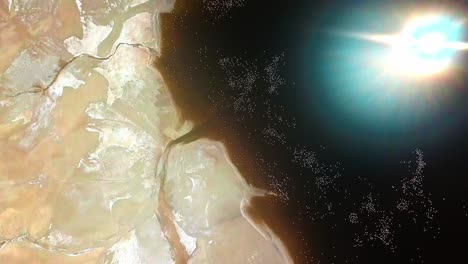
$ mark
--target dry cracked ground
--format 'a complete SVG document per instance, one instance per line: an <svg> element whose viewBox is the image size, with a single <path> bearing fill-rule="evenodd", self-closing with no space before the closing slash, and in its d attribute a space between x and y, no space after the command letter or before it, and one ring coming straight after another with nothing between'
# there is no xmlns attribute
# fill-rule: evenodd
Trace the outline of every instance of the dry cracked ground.
<svg viewBox="0 0 468 264"><path fill-rule="evenodd" d="M231 162L223 145L207 139L190 137L193 125L181 119L161 76L152 65L160 52L159 13L170 12L174 4L173 0L0 0L0 263L119 263L123 264L152 263L291 263L290 259L283 245L267 227L254 222L246 211L250 198L263 192L247 184Z"/></svg>

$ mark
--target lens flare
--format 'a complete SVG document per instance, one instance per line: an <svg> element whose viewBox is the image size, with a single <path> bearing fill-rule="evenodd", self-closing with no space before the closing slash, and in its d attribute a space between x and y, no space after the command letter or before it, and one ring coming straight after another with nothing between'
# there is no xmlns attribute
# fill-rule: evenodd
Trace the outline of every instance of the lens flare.
<svg viewBox="0 0 468 264"><path fill-rule="evenodd" d="M457 50L468 50L468 43L460 42L462 27L462 23L445 16L433 15L419 16L409 20L407 24L399 34L348 34L350 36L386 45L390 47L388 54L382 56L384 66L388 69L407 75L416 76L427 76L439 73L444 72L450 68L454 61Z"/></svg>

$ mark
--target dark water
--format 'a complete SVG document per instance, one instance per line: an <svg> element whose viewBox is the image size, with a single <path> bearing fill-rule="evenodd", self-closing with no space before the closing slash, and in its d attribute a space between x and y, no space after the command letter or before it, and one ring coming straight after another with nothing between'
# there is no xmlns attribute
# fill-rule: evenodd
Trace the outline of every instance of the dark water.
<svg viewBox="0 0 468 264"><path fill-rule="evenodd" d="M325 54L347 54L361 49L370 50L372 46L363 46L324 33L324 28L353 27L348 21L356 21L356 26L383 30L397 20L400 11L418 6L418 1L392 8L374 1L371 9L366 1L329 2L295 1L206 1L177 1L174 13L162 15L163 49L156 66L160 69L184 118L200 125L202 135L224 142L241 173L254 185L274 191L283 195L255 200L253 211L268 223L287 245L296 263L463 263L465 243L460 241L468 235L468 180L467 99L468 90L465 84L464 63L460 62L457 77L437 81L432 97L412 96L402 105L400 97L395 100L398 109L379 112L380 105L369 104L365 94L352 94L351 99L358 98L356 108L343 108L334 102L335 88L329 80L339 80L356 70L352 65L344 71L340 70L347 62L324 61ZM416 84L400 84L407 89ZM350 81L344 88L357 86Z"/></svg>

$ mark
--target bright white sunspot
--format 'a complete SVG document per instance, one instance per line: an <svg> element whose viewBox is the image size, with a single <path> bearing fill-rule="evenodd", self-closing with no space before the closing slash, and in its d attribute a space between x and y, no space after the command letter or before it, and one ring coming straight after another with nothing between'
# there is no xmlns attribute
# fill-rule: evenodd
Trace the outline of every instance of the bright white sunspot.
<svg viewBox="0 0 468 264"><path fill-rule="evenodd" d="M425 16L419 16L409 20L401 32L396 34L352 34L352 36L370 41L384 44L389 46L390 52L382 56L384 67L389 71L412 76L428 76L443 72L449 69L454 62L457 51L468 49L468 43L461 42L462 23L446 16L430 15Z"/></svg>

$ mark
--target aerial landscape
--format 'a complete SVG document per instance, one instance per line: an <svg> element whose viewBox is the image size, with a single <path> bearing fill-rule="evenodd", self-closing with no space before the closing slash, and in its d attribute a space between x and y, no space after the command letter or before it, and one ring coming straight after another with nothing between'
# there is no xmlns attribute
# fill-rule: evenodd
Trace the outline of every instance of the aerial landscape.
<svg viewBox="0 0 468 264"><path fill-rule="evenodd" d="M468 5L461 1L383 1L133 0L0 0L0 264L95 264L170 264L379 263L466 263L465 238L468 233L468 154L467 19Z"/></svg>

